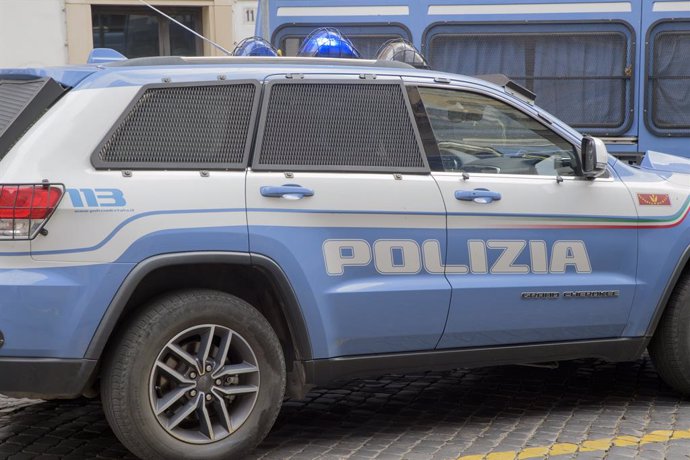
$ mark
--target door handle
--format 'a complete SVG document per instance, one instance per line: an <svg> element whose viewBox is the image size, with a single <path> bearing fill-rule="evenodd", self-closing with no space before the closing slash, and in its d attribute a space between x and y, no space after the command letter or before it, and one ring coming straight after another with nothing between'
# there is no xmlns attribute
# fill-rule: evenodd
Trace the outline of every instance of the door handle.
<svg viewBox="0 0 690 460"><path fill-rule="evenodd" d="M290 200L298 200L304 197L309 197L314 195L314 190L295 184L285 184L281 186L261 186L260 191L261 195L265 197L278 198L282 198Z"/></svg>
<svg viewBox="0 0 690 460"><path fill-rule="evenodd" d="M498 192L494 192L484 188L478 188L473 190L459 190L455 191L455 199L462 201L472 201L476 203L485 204L492 203L490 202L501 200L501 194Z"/></svg>

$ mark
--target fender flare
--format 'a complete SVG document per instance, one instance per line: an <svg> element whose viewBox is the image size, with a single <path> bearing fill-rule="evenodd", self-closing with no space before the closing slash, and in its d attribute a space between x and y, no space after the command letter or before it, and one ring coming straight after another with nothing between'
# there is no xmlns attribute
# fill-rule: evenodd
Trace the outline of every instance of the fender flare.
<svg viewBox="0 0 690 460"><path fill-rule="evenodd" d="M157 269L164 267L199 264L210 264L239 265L256 268L265 272L274 282L285 304L284 313L295 349L296 359L301 360L307 360L312 358L312 351L305 320L295 293L285 273L275 261L263 255L250 253L218 252L190 252L158 255L144 260L136 265L126 277L110 303L97 328L86 351L84 359L99 360L117 324L121 317L130 298L141 281L150 273Z"/></svg>
<svg viewBox="0 0 690 460"><path fill-rule="evenodd" d="M664 313L671 295L678 281L690 258L690 246L687 246L682 255L676 264L671 276L668 280L665 286L661 296L655 308L654 313L645 334L648 340L651 340Z"/></svg>

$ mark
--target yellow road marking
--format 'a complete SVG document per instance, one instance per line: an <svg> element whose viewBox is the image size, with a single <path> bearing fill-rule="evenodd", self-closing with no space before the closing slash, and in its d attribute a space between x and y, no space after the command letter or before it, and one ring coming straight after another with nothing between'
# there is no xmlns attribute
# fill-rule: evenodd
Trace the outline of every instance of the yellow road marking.
<svg viewBox="0 0 690 460"><path fill-rule="evenodd" d="M549 452L550 448L548 447L529 447L531 448L526 448L519 452L518 457L519 460L525 459L542 457L546 456Z"/></svg>
<svg viewBox="0 0 690 460"><path fill-rule="evenodd" d="M627 435L623 435L611 438L584 441L579 444L569 443L556 443L549 446L530 447L515 451L506 451L483 454L460 456L457 460L521 460L584 452L607 451L613 446L628 447L656 443L661 443L681 439L690 439L690 430L656 430L640 437Z"/></svg>
<svg viewBox="0 0 690 460"><path fill-rule="evenodd" d="M559 443L551 446L549 451L549 455L558 455L571 454L577 452L579 448L579 446L575 444L569 443ZM537 457L530 457L533 458L539 458Z"/></svg>

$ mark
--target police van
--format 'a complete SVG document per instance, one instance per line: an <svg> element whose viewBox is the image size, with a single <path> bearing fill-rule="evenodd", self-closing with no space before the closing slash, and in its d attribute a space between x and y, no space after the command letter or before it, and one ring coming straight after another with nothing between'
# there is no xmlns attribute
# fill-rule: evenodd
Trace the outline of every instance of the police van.
<svg viewBox="0 0 690 460"><path fill-rule="evenodd" d="M608 155L604 141L582 134L531 102L529 91L504 78L481 79L420 69L399 61L305 57L144 58L109 62L102 56L98 65L0 70L0 394L44 398L100 397L113 432L136 455L145 459L214 459L238 457L259 443L270 429L286 396L302 396L310 387L334 380L375 375L491 365L597 358L615 362L637 359L648 349L663 379L683 394L690 394L690 159L649 152L637 168ZM353 55L356 47L325 32L316 48L337 46Z"/></svg>
<svg viewBox="0 0 690 460"><path fill-rule="evenodd" d="M295 55L302 41L315 27L332 26L346 34L366 58L374 57L381 45L391 38L402 38L412 43L425 55L432 69L468 75L505 74L537 95L536 103L580 131L604 138L610 153L635 163L648 149L690 157L690 1L660 0L571 0L565 1L531 0L362 0L347 6L336 0L266 0L261 1L256 30L288 55Z"/></svg>

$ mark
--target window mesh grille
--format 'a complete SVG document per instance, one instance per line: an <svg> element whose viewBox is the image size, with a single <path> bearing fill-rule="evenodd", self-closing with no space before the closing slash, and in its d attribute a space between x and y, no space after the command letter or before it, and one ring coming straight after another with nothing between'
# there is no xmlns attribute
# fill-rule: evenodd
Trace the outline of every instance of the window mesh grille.
<svg viewBox="0 0 690 460"><path fill-rule="evenodd" d="M625 125L627 118L627 110L631 103L631 48L624 32L600 32L587 33L567 32L513 32L440 34L432 38L429 51L431 67L435 69L468 75L482 75L502 73L534 92L537 96L536 103L572 126L603 134L612 134Z"/></svg>
<svg viewBox="0 0 690 460"><path fill-rule="evenodd" d="M0 137L9 126L45 85L46 81L44 79L31 81L16 81L0 80Z"/></svg>
<svg viewBox="0 0 690 460"><path fill-rule="evenodd" d="M164 87L147 89L126 115L98 152L98 157L105 163L163 166L216 165L243 165L248 143L250 126L256 88L254 84Z"/></svg>
<svg viewBox="0 0 690 460"><path fill-rule="evenodd" d="M254 167L286 166L307 169L368 169L397 171L423 170L425 166L401 85L395 83L389 84L306 83L302 84L276 84L271 87L259 157Z"/></svg>
<svg viewBox="0 0 690 460"><path fill-rule="evenodd" d="M662 32L654 37L653 56L651 71L652 114L652 122L657 127L670 130L690 130L690 30L686 31L672 31Z"/></svg>
<svg viewBox="0 0 690 460"><path fill-rule="evenodd" d="M30 127L42 117L46 110L62 96L64 89L60 84L49 78L43 78L28 80L4 80L0 75L0 161L13 146L27 131Z"/></svg>

